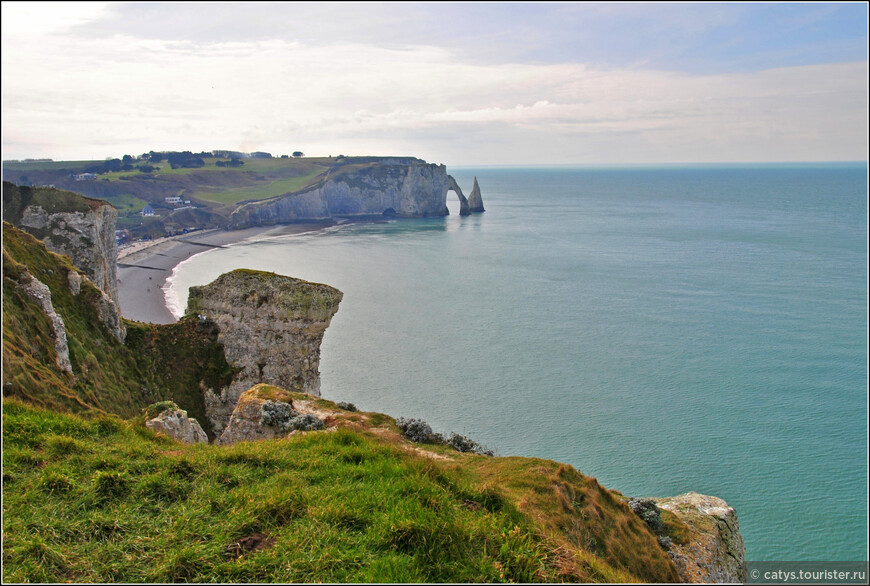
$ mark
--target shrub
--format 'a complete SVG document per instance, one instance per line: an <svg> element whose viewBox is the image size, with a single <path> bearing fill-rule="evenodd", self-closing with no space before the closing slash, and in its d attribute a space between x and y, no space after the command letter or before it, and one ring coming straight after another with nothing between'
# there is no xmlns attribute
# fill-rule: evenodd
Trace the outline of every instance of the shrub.
<svg viewBox="0 0 870 586"><path fill-rule="evenodd" d="M287 422L299 415L297 411L294 410L290 404L284 402L266 401L261 405L260 416L260 424L262 425L284 429Z"/></svg>
<svg viewBox="0 0 870 586"><path fill-rule="evenodd" d="M670 551L673 545L673 541L670 537L664 536L658 536L657 539L660 546L666 551Z"/></svg>
<svg viewBox="0 0 870 586"><path fill-rule="evenodd" d="M311 414L303 414L292 418L284 424L283 429L287 431L292 431L296 430L301 431L310 431L323 429L325 425L323 421Z"/></svg>
<svg viewBox="0 0 870 586"><path fill-rule="evenodd" d="M628 502L629 506L634 513L641 517L656 534L660 534L664 528L660 510L652 499L633 498Z"/></svg>
<svg viewBox="0 0 870 586"><path fill-rule="evenodd" d="M482 455L493 456L495 452L487 449L471 439L456 433L451 433L450 437L447 439L447 443L457 451L465 453L474 453Z"/></svg>
<svg viewBox="0 0 870 586"><path fill-rule="evenodd" d="M158 416L165 411L174 410L178 410L180 409L177 404L170 400L150 404L143 411L147 419L152 419Z"/></svg>
<svg viewBox="0 0 870 586"><path fill-rule="evenodd" d="M434 434L432 428L422 420L413 418L407 419L401 417L395 421L397 425L405 436L412 441L420 443L428 442Z"/></svg>
<svg viewBox="0 0 870 586"><path fill-rule="evenodd" d="M336 404L339 408L347 411L356 412L358 411L358 409L353 403L345 402L340 402Z"/></svg>

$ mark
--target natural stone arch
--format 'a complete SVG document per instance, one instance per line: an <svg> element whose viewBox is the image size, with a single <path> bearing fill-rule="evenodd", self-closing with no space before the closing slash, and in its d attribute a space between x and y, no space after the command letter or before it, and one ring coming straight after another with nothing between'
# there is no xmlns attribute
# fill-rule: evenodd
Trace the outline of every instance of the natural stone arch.
<svg viewBox="0 0 870 586"><path fill-rule="evenodd" d="M448 191L453 190L456 194L460 203L460 216L465 216L471 214L468 201L461 189L453 177L448 175Z"/></svg>

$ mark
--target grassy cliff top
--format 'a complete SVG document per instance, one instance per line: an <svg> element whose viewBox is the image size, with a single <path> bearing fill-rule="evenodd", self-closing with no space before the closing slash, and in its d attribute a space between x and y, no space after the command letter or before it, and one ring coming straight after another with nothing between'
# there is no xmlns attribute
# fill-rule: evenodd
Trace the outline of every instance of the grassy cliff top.
<svg viewBox="0 0 870 586"><path fill-rule="evenodd" d="M265 304L273 307L280 312L288 312L293 315L330 318L335 311L343 296L342 292L330 286L264 271L245 269L237 269L222 275L210 284L190 288L186 314L195 314L203 309L210 299L236 306L245 306L259 308Z"/></svg>
<svg viewBox="0 0 870 586"><path fill-rule="evenodd" d="M110 205L106 201L90 198L68 191L51 187L37 187L19 186L4 181L2 186L3 212L4 220L13 224L20 222L24 211L29 205L38 205L49 213L70 212L76 212L87 213L105 205Z"/></svg>
<svg viewBox="0 0 870 586"><path fill-rule="evenodd" d="M212 582L587 582L678 582L674 567L644 523L614 494L570 467L552 461L526 458L496 458L456 452L446 447L412 444L402 438L392 418L374 413L344 412L321 398L317 408L335 413L325 431L300 433L290 438L226 446L180 444L147 430L143 416L126 421L108 415L89 418L52 411L7 399L4 403L4 581L141 582L207 581Z"/></svg>

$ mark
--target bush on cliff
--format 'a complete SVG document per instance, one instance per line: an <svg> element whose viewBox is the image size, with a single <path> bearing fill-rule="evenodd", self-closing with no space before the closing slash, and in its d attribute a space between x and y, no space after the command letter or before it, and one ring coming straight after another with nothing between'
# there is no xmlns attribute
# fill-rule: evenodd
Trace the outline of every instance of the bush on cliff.
<svg viewBox="0 0 870 586"><path fill-rule="evenodd" d="M412 441L420 443L430 442L436 437L431 427L424 420L412 418L408 419L400 417L396 420L396 424L405 436Z"/></svg>
<svg viewBox="0 0 870 586"><path fill-rule="evenodd" d="M493 450L488 449L467 437L454 432L446 439L442 434L433 432L431 426L421 419L409 418L397 418L396 423L404 436L414 442L421 443L447 445L460 452L467 453L475 453L481 455L494 456Z"/></svg>
<svg viewBox="0 0 870 586"><path fill-rule="evenodd" d="M459 452L468 453L473 453L490 456L494 456L494 451L489 449L488 449L467 437L456 433L452 433L446 441L448 445L449 445Z"/></svg>
<svg viewBox="0 0 870 586"><path fill-rule="evenodd" d="M660 510L656 504L652 499L636 498L631 498L628 504L630 509L644 520L657 535L661 534L664 528Z"/></svg>
<svg viewBox="0 0 870 586"><path fill-rule="evenodd" d="M298 412L293 409L291 405L285 402L268 400L263 402L260 409L260 424L265 426L274 427L281 429L285 429L285 425L293 418L298 416Z"/></svg>

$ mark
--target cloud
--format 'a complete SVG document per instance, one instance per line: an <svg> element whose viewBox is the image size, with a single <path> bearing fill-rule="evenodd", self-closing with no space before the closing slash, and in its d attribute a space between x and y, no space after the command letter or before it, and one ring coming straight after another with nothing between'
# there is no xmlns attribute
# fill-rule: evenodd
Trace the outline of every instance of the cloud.
<svg viewBox="0 0 870 586"><path fill-rule="evenodd" d="M14 35L3 39L3 156L98 157L158 149L236 148L245 143L278 153L302 150L310 154L411 154L447 163L615 162L816 159L866 159L867 62L781 68L752 72L705 75L663 70L596 67L581 63L469 63L447 48L430 45L386 46L346 42L323 45L284 40L201 42L119 35L74 39L61 34L45 36ZM148 137L146 144L131 137Z"/></svg>

